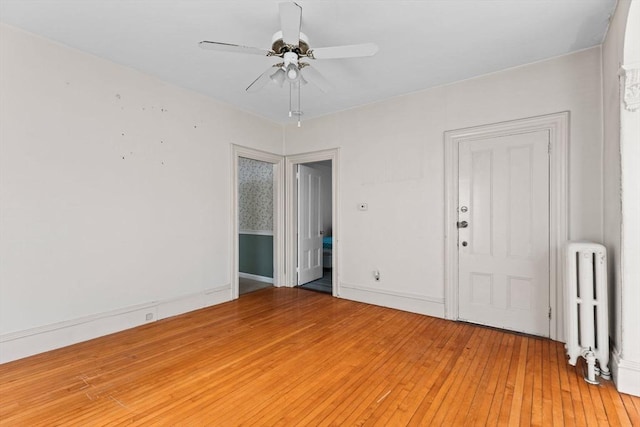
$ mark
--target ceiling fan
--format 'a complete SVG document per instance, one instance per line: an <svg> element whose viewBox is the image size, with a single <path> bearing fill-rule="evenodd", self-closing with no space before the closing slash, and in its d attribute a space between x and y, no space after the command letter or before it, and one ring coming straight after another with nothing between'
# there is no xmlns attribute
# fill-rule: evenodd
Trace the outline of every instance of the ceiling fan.
<svg viewBox="0 0 640 427"><path fill-rule="evenodd" d="M326 47L312 49L309 44L309 40L305 34L300 31L302 12L302 8L294 2L279 3L281 30L273 35L271 49L265 49L212 41L199 41L199 46L204 49L228 52L260 55L283 58L283 62L276 63L267 69L245 89L249 92L255 92L261 89L271 81L282 87L285 82L289 82L291 87L295 86L299 89L300 85L304 85L309 81L316 85L322 92L327 92L330 86L329 82L307 62L300 62L304 60L333 59L373 56L378 50L377 44L371 43ZM298 110L289 112L289 116L302 114L298 104Z"/></svg>

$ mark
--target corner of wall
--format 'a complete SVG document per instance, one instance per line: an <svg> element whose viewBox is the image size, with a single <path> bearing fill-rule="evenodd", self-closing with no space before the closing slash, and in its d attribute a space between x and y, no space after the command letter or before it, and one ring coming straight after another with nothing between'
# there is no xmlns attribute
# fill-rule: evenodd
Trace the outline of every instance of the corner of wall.
<svg viewBox="0 0 640 427"><path fill-rule="evenodd" d="M611 363L611 370L614 382L618 391L624 393L636 396L640 396L640 363L632 362L622 358L619 352L615 347L612 352Z"/></svg>

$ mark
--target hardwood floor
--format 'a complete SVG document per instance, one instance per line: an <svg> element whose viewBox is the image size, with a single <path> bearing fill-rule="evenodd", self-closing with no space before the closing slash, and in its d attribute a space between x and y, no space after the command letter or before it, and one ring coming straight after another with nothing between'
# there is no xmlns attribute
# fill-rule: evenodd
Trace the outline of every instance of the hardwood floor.
<svg viewBox="0 0 640 427"><path fill-rule="evenodd" d="M580 370L567 365L561 343L338 299L324 294L295 289L270 288L250 293L235 301L212 307L0 366L0 424L16 426L58 425L294 425L379 425L384 426L427 425L640 425L640 398L618 393L611 382L591 387L581 379Z"/></svg>

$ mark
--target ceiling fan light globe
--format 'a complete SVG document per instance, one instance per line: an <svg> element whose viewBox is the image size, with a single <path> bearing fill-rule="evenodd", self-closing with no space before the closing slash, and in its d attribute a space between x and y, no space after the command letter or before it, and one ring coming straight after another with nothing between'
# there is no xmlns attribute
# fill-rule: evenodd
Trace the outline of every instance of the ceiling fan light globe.
<svg viewBox="0 0 640 427"><path fill-rule="evenodd" d="M286 77L290 82L294 82L298 80L300 76L300 72L296 64L289 64L286 68Z"/></svg>
<svg viewBox="0 0 640 427"><path fill-rule="evenodd" d="M282 87L286 78L285 75L285 71L281 68L280 68L270 77L272 81L278 85L280 87Z"/></svg>

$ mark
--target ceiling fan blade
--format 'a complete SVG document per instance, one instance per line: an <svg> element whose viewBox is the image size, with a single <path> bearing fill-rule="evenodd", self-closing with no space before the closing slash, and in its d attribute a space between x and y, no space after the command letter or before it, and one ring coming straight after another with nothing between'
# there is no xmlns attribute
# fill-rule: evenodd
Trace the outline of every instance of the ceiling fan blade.
<svg viewBox="0 0 640 427"><path fill-rule="evenodd" d="M270 67L251 83L246 89L247 92L256 92L263 88L269 82L272 75L277 72L280 66L276 64Z"/></svg>
<svg viewBox="0 0 640 427"><path fill-rule="evenodd" d="M286 3L280 3L279 6L281 26L283 41L286 44L298 47L300 39L300 32L302 8L297 4L293 2L288 2Z"/></svg>
<svg viewBox="0 0 640 427"><path fill-rule="evenodd" d="M236 53L251 54L255 54L260 55L267 56L272 53L272 51L264 49L239 45L218 42L208 41L200 41L199 46L204 49Z"/></svg>
<svg viewBox="0 0 640 427"><path fill-rule="evenodd" d="M308 66L301 69L301 77L303 76L306 80L312 83L318 87L321 91L325 93L329 91L332 85L314 68L310 66Z"/></svg>
<svg viewBox="0 0 640 427"><path fill-rule="evenodd" d="M348 58L372 56L376 54L378 50L378 46L373 43L366 43L364 44L352 45L318 48L310 50L309 58L318 59L329 59Z"/></svg>

